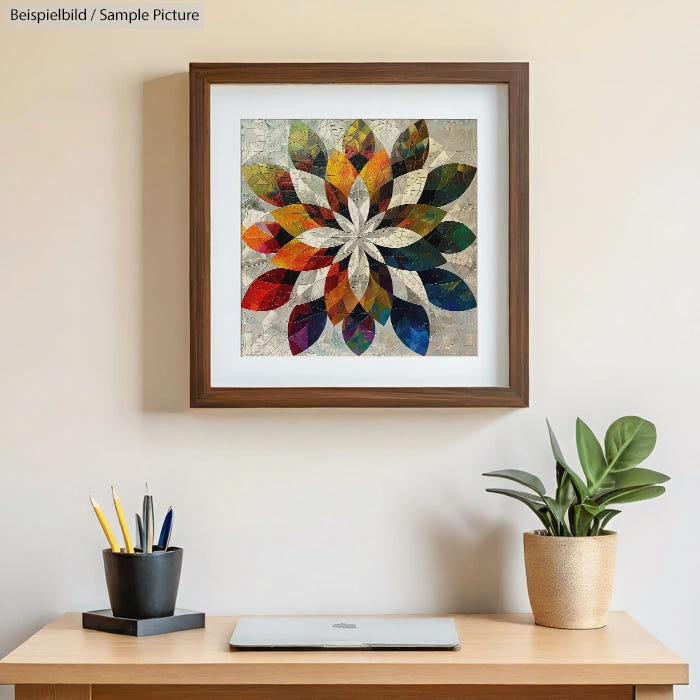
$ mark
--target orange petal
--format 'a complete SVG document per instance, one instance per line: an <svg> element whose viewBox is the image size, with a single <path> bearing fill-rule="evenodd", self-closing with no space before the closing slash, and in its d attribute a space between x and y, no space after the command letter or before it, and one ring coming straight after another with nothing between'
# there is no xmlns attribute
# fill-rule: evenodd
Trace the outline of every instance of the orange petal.
<svg viewBox="0 0 700 700"><path fill-rule="evenodd" d="M271 214L280 225L291 235L296 237L305 231L320 226L311 216L306 208L304 204L293 204L273 210Z"/></svg>
<svg viewBox="0 0 700 700"><path fill-rule="evenodd" d="M267 254L277 252L280 248L280 243L276 237L280 231L280 225L274 222L267 222L263 221L255 224L244 230L242 234L242 239L247 246L256 251Z"/></svg>
<svg viewBox="0 0 700 700"><path fill-rule="evenodd" d="M327 164L325 179L345 196L346 201L353 183L357 176L357 171L344 154L337 150L333 150Z"/></svg>
<svg viewBox="0 0 700 700"><path fill-rule="evenodd" d="M393 291L393 287L390 274L386 265L369 257L370 270L370 279L367 288L360 301L361 305L373 319L384 325L389 319L392 305Z"/></svg>
<svg viewBox="0 0 700 700"><path fill-rule="evenodd" d="M370 203L376 207L378 211L382 211L386 209L391 198L392 188L388 186L392 181L392 172L391 161L385 149L381 149L372 158L361 170L360 176L364 181L367 187L370 197Z"/></svg>
<svg viewBox="0 0 700 700"><path fill-rule="evenodd" d="M332 265L327 274L324 294L328 316L332 324L336 325L344 320L352 311L359 302L350 285L348 273L349 257Z"/></svg>
<svg viewBox="0 0 700 700"><path fill-rule="evenodd" d="M280 250L271 260L272 264L280 268L298 271L313 270L330 266L333 261L333 255L325 255L327 248L318 248L310 246L297 239L293 239L284 245Z"/></svg>

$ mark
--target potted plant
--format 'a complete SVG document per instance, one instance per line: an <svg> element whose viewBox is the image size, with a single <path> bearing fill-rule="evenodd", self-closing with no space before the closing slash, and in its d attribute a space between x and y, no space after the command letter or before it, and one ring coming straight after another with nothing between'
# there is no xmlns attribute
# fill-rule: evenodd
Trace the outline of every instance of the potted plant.
<svg viewBox="0 0 700 700"><path fill-rule="evenodd" d="M611 520L621 512L611 506L654 498L664 493L665 487L658 485L669 480L665 474L637 466L651 454L656 442L656 428L651 422L635 416L625 416L613 422L606 432L603 448L589 427L579 418L576 423L576 443L584 478L567 464L551 427L547 421L552 449L556 463L556 493L548 497L543 483L537 476L517 469L493 471L483 475L508 479L526 487L529 491L495 488L485 489L521 501L537 516L543 528L524 534L524 552L528 592L536 624L564 629L587 629L605 626L613 589L617 534L606 529Z"/></svg>

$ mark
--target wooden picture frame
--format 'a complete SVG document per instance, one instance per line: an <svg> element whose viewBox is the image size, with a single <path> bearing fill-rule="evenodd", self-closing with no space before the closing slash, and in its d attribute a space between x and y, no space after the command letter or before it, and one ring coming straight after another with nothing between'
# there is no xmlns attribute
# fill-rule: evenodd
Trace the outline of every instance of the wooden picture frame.
<svg viewBox="0 0 700 700"><path fill-rule="evenodd" d="M528 329L528 222L529 216L528 165L528 63L192 63L190 67L190 351L190 406L195 407L520 407L528 405L529 378ZM212 85L228 83L284 85L353 84L357 85L494 84L506 85L508 93L508 281L508 382L506 386L404 387L233 387L211 386L210 190L210 89Z"/></svg>

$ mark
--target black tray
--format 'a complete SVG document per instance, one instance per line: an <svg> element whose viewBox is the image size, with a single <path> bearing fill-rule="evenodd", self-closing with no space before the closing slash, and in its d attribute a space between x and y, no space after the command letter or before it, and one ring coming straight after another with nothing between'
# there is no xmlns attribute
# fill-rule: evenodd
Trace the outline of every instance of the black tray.
<svg viewBox="0 0 700 700"><path fill-rule="evenodd" d="M205 628L205 613L177 608L172 616L156 618L136 619L115 617L110 609L85 612L82 615L82 628L112 633L141 637L192 629Z"/></svg>

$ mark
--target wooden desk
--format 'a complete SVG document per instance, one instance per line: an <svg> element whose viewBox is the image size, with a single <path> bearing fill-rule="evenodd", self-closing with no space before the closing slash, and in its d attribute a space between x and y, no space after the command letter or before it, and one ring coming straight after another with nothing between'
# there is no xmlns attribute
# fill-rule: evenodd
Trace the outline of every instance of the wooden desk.
<svg viewBox="0 0 700 700"><path fill-rule="evenodd" d="M80 614L67 614L58 618L0 661L0 684L16 684L16 700L282 700L419 700L503 699L574 700L581 698L600 700L669 700L673 695L673 684L687 684L689 666L624 613L611 613L608 628L588 631L563 631L533 626L531 615L453 615L463 647L458 651L362 651L230 652L228 642L236 621L233 617L209 617L206 629L142 638L114 635L81 629Z"/></svg>

